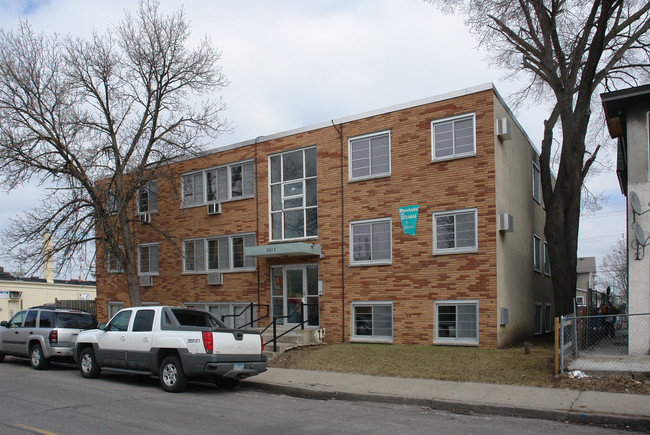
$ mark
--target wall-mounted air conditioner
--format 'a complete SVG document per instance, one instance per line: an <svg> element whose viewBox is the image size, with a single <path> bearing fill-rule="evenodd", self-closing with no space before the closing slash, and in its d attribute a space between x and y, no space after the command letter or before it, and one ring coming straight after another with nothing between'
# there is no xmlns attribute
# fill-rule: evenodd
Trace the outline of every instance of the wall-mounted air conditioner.
<svg viewBox="0 0 650 435"><path fill-rule="evenodd" d="M502 213L497 215L497 224L499 232L512 232L514 229L513 220L513 216L507 213Z"/></svg>
<svg viewBox="0 0 650 435"><path fill-rule="evenodd" d="M140 276L139 279L141 288L142 287L151 287L153 284L153 277L149 275L144 275L146 276Z"/></svg>
<svg viewBox="0 0 650 435"><path fill-rule="evenodd" d="M209 215L213 215L220 214L221 212L221 207L220 203L210 203L208 204L207 205L207 214Z"/></svg>
<svg viewBox="0 0 650 435"><path fill-rule="evenodd" d="M223 277L222 273L214 272L212 272L207 274L207 281L208 285L222 285L223 283Z"/></svg>
<svg viewBox="0 0 650 435"><path fill-rule="evenodd" d="M497 136L501 142L512 139L512 131L511 124L508 118L504 118L496 119L497 125Z"/></svg>
<svg viewBox="0 0 650 435"><path fill-rule="evenodd" d="M19 291L10 291L9 294L9 298L12 299L20 299L21 295L21 292Z"/></svg>
<svg viewBox="0 0 650 435"><path fill-rule="evenodd" d="M148 213L143 213L139 215L139 218L141 223L150 223L151 221L151 215Z"/></svg>

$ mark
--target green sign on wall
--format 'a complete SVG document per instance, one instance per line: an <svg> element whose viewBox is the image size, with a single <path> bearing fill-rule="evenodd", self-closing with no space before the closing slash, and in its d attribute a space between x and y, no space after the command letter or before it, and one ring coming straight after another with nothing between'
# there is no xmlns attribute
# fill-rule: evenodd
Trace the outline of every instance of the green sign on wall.
<svg viewBox="0 0 650 435"><path fill-rule="evenodd" d="M399 213L404 234L415 235L419 206L420 205L413 205L409 206L399 207Z"/></svg>

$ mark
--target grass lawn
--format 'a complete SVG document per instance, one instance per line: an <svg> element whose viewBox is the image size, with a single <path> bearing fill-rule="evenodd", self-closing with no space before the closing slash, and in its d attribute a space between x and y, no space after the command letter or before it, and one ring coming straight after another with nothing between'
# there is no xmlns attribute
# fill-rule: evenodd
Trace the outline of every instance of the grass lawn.
<svg viewBox="0 0 650 435"><path fill-rule="evenodd" d="M355 373L371 375L461 381L539 386L553 386L553 364L554 352L552 343L546 339L533 342L531 354L525 354L523 345L504 349L484 349L471 347L396 345L372 344L331 344L298 349L282 354L272 361L268 366L301 369Z"/></svg>

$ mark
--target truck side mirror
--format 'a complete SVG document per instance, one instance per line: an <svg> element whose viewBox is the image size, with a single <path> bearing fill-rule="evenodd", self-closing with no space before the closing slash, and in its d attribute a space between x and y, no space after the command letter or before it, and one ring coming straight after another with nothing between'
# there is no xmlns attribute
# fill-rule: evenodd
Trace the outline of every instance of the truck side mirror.
<svg viewBox="0 0 650 435"><path fill-rule="evenodd" d="M104 322L102 322L98 324L97 328L100 330L105 331L106 329L106 323Z"/></svg>

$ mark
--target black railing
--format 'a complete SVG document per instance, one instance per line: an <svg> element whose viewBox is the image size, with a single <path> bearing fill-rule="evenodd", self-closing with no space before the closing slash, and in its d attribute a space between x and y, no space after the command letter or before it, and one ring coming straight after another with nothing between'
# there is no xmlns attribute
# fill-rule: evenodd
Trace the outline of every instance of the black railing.
<svg viewBox="0 0 650 435"><path fill-rule="evenodd" d="M308 316L305 316L305 308L308 304L303 303L298 305L294 311L290 314L285 316L273 316L273 320L267 327L263 329L261 333L263 334L269 327L273 326L273 338L264 343L265 346L272 342L273 344L273 352L277 352L277 339L278 339L291 332L299 327L304 331L304 325L309 321ZM302 321L296 324L292 327L279 335L277 333L277 326L278 320L288 319L296 315L300 311Z"/></svg>
<svg viewBox="0 0 650 435"><path fill-rule="evenodd" d="M269 305L265 304L260 304L250 303L247 308L236 314L221 315L221 320L225 323L225 318L233 318L233 328L236 323L236 319L245 314L250 312L250 317L251 321L242 325L236 327L236 329L241 329L249 326L253 326L260 321L271 316L269 315L270 309ZM266 315L255 318L255 308L266 308Z"/></svg>

